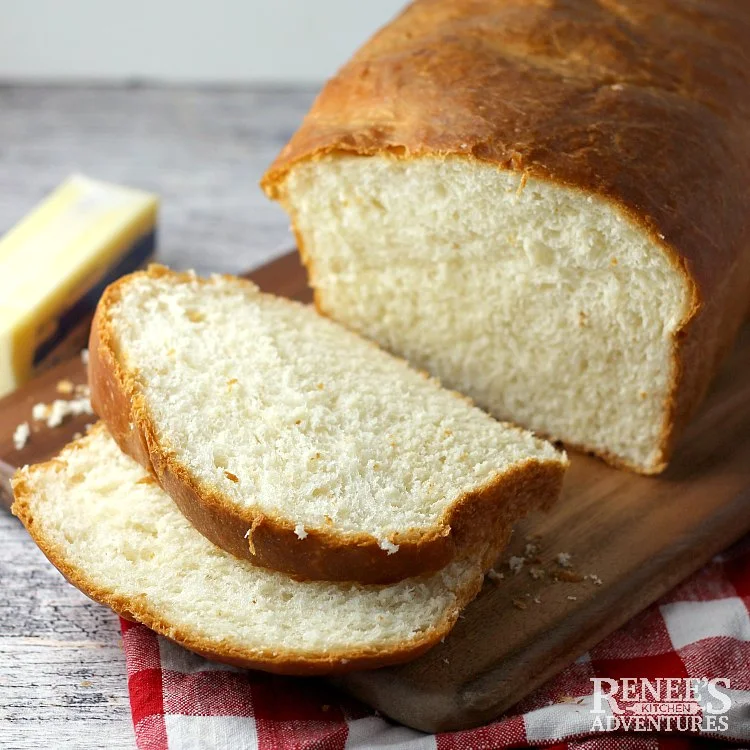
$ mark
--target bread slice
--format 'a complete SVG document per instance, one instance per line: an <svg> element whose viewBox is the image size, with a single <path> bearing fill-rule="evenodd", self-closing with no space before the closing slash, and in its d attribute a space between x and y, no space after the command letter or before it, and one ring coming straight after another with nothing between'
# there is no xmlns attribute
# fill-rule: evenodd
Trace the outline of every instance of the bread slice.
<svg viewBox="0 0 750 750"><path fill-rule="evenodd" d="M85 437L69 445L52 461L19 470L13 480L15 499L13 510L47 557L71 583L93 599L208 658L238 666L291 674L323 674L382 666L412 659L438 642L450 631L462 607L475 596L483 582L478 550L470 560L456 561L431 577L409 580L386 587L348 583L298 582L281 573L265 570L219 549L197 532L142 467L121 452L101 423Z"/></svg>
<svg viewBox="0 0 750 750"><path fill-rule="evenodd" d="M383 583L438 570L473 547L504 537L515 520L533 508L548 506L558 495L566 463L565 455L532 434L495 421L466 400L306 306L261 293L252 283L229 277L200 278L156 267L127 277L110 287L101 299L92 328L89 371L93 405L122 449L150 470L198 530L222 548L263 566L303 578Z"/></svg>
<svg viewBox="0 0 750 750"><path fill-rule="evenodd" d="M750 140L744 136L750 99L745 53L750 43L750 2L694 3L686 1L524 3L494 0L417 0L361 49L324 88L301 127L263 178L263 187L288 210L310 277L319 310L435 375L495 415L597 454L614 464L650 474L663 470L683 427L699 403L747 313L750 284L750 248L747 225Z"/></svg>

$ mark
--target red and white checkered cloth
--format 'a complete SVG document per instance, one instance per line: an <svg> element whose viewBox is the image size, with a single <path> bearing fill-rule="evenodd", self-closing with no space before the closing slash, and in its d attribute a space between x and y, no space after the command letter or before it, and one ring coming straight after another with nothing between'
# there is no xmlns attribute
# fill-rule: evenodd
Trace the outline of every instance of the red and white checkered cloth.
<svg viewBox="0 0 750 750"><path fill-rule="evenodd" d="M483 728L431 736L396 725L318 680L280 677L256 672L244 672L205 661L140 626L123 621L122 628L135 733L139 750L199 750L227 748L242 750L389 748L404 750L493 750L498 748L538 746L595 750L644 750L715 746L715 740L663 734L608 734L592 731L591 677L662 677L729 678L732 705L727 715L729 730L720 736L726 742L750 742L750 537L707 566L590 651L518 705L514 711Z"/></svg>

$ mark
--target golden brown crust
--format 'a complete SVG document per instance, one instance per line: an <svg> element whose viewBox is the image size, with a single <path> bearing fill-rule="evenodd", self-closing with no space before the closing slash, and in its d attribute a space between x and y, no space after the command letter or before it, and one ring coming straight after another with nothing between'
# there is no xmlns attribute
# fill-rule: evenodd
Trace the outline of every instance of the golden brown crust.
<svg viewBox="0 0 750 750"><path fill-rule="evenodd" d="M378 648L351 650L331 650L318 654L270 649L258 649L227 642L216 644L187 628L176 627L140 597L127 597L115 594L100 585L69 560L65 551L46 538L41 528L35 522L32 506L34 491L29 485L25 471L21 470L14 476L13 485L15 500L11 510L21 521L44 554L69 582L92 599L107 606L126 619L144 624L159 634L200 655L212 660L244 668L257 669L280 674L304 675L341 674L356 670L376 668L405 662L416 658L435 645L450 632L460 612L479 592L483 579L479 567L475 576L460 590L456 592L456 603L439 623L411 640L388 651ZM60 462L59 457L48 462L31 467L29 472L45 471L50 463ZM75 449L84 443L80 440L64 450Z"/></svg>
<svg viewBox="0 0 750 750"><path fill-rule="evenodd" d="M666 465L682 427L701 401L714 374L747 313L750 272L750 212L746 209L750 148L746 125L750 111L750 79L744 53L750 41L750 5L744 0L719 0L709 3L672 0L574 0L564 4L521 0L417 0L365 45L323 89L301 127L264 176L262 185L269 196L284 202L284 181L293 165L337 152L362 156L389 154L403 159L456 157L477 161L598 196L612 204L661 246L691 290L691 307L673 339L674 375L663 427L660 455L648 466L629 466L644 473L659 473ZM616 457L604 455L605 460L623 465Z"/></svg>
<svg viewBox="0 0 750 750"><path fill-rule="evenodd" d="M406 530L390 539L400 548L390 556L370 534L340 534L334 530L305 528L307 536L301 540L295 533L295 520L271 515L252 508L238 508L219 493L197 481L159 442L154 425L133 373L126 371L119 360L109 321L109 310L130 277L124 277L106 290L98 306L91 329L89 352L89 379L93 409L103 419L120 448L149 471L199 532L227 551L260 566L283 572L303 580L356 581L367 584L384 584L437 571L456 558L470 551L479 541L494 545L494 540L509 532L511 524L530 511L549 504L558 497L567 464L565 460L524 462L499 475L495 481L456 500L433 530ZM163 276L172 272L154 265L144 274ZM174 273L176 279L189 278Z"/></svg>

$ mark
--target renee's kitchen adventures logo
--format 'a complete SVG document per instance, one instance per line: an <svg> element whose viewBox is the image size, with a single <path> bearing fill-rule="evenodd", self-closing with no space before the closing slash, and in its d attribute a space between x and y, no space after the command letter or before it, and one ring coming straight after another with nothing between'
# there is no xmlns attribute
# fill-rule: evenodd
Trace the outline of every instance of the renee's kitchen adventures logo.
<svg viewBox="0 0 750 750"><path fill-rule="evenodd" d="M725 732L728 728L728 712L731 707L731 700L728 694L731 682L726 678L704 679L680 678L658 678L654 679L636 678L591 678L594 688L592 713L593 719L592 731L671 732Z"/></svg>

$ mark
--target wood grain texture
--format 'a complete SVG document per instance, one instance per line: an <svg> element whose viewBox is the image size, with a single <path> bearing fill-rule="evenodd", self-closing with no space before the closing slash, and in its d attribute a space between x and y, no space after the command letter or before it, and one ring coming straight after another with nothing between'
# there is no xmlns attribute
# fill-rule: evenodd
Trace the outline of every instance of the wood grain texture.
<svg viewBox="0 0 750 750"><path fill-rule="evenodd" d="M118 618L111 612L95 604L67 583L29 540L25 531L17 520L4 511L0 515L0 572L4 592L0 600L0 745L5 750L36 747L130 749L134 744Z"/></svg>
<svg viewBox="0 0 750 750"><path fill-rule="evenodd" d="M282 211L264 198L256 182L306 113L315 92L310 88L227 88L68 86L0 85L0 234L9 229L73 171L154 191L162 197L157 259L176 268L196 267L199 271L238 272L276 257L289 247L288 219ZM0 509L0 579L4 591L0 601L0 746L5 750L27 750L31 748L134 748L134 742L117 618L66 584L40 553L16 519ZM15 427L15 418L0 418L2 434ZM63 439L77 430L66 423L59 431Z"/></svg>
<svg viewBox="0 0 750 750"><path fill-rule="evenodd" d="M592 458L574 454L561 502L547 515L530 518L516 529L511 547L498 566L505 578L487 583L446 641L410 665L348 675L337 682L386 714L406 724L429 731L447 730L484 723L498 715L750 529L750 380L750 329L746 329L699 416L689 428L670 470L657 478L615 470ZM282 291L301 300L310 299L303 270L293 254L252 275L264 289ZM23 460L44 458L64 443L64 431L60 429L33 436ZM0 403L0 415L12 414L12 423L35 397L33 385ZM525 548L531 538L539 545L538 559L514 575L505 561L509 555L526 556ZM8 450L8 436L0 432L0 456L8 466L18 462ZM572 555L573 570L563 570L554 560L561 551ZM40 381L44 401L57 371L49 371ZM591 574L601 577L602 586L588 580L564 580ZM530 575L530 567L546 571L539 580ZM83 377L79 360L67 365Z"/></svg>

